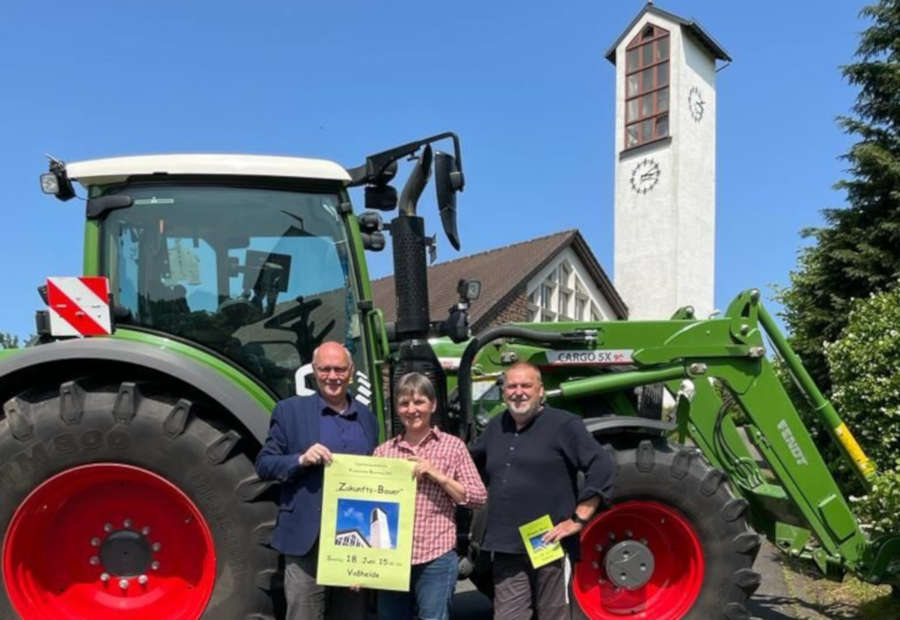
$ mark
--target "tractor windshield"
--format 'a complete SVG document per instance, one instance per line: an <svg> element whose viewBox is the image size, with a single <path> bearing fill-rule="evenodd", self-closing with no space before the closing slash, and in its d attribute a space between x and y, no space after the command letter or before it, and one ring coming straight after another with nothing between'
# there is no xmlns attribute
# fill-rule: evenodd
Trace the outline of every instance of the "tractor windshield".
<svg viewBox="0 0 900 620"><path fill-rule="evenodd" d="M311 362L312 352L324 339L342 342L352 351L360 368L362 340L357 311L355 284L345 231L338 213L338 192L302 192L281 188L187 184L136 183L107 189L103 195L125 194L133 198L132 207L109 211L102 222L102 269L109 278L120 317L117 322L143 326L189 339L223 354L262 380L282 398L295 393L295 372Z"/></svg>

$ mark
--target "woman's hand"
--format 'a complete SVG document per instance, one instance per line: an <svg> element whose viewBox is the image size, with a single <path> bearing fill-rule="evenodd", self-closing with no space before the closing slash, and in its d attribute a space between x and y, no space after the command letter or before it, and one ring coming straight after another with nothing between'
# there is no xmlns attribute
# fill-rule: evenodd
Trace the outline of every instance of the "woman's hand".
<svg viewBox="0 0 900 620"><path fill-rule="evenodd" d="M441 479L445 477L430 461L421 457L412 456L407 458L416 464L412 474L417 480L422 478L422 476L427 476L431 478L436 482L440 483Z"/></svg>
<svg viewBox="0 0 900 620"><path fill-rule="evenodd" d="M423 476L429 476L455 503L460 504L464 502L466 497L466 492L461 482L458 481L440 471L436 466L426 459L420 457L412 456L407 459L415 463L415 467L413 471L413 475L417 480L421 480Z"/></svg>

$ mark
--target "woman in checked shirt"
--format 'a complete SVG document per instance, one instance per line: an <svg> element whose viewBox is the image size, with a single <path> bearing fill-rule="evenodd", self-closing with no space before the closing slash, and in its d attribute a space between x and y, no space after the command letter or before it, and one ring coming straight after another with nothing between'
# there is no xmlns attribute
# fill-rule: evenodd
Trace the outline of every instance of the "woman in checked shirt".
<svg viewBox="0 0 900 620"><path fill-rule="evenodd" d="M427 377L419 373L409 373L401 378L395 387L395 399L398 416L404 427L403 432L377 447L373 456L406 459L416 462L414 473L417 479L417 488L410 583L409 592L380 591L378 597L378 620L447 620L458 573L458 558L455 551L457 535L455 515L456 506L476 507L486 503L486 490L464 443L456 436L445 433L431 425L431 417L437 407L435 390Z"/></svg>

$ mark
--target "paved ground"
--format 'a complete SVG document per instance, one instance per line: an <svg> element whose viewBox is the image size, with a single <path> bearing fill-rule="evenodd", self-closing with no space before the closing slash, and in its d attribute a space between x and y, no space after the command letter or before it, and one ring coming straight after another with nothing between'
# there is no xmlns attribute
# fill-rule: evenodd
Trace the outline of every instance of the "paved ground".
<svg viewBox="0 0 900 620"><path fill-rule="evenodd" d="M760 573L762 578L761 585L753 597L749 600L748 608L754 620L776 620L793 619L797 617L793 612L793 606L797 601L790 592L786 583L781 562L781 553L764 538L763 543L753 568Z"/></svg>
<svg viewBox="0 0 900 620"><path fill-rule="evenodd" d="M789 592L779 560L779 552L765 540L753 568L762 574L762 584L750 602L749 607L753 620L793 620L798 617L794 612L795 605L802 603ZM477 592L468 580L459 583L453 602L453 620L491 620L491 607L489 599ZM825 616L810 616L803 614L804 618Z"/></svg>

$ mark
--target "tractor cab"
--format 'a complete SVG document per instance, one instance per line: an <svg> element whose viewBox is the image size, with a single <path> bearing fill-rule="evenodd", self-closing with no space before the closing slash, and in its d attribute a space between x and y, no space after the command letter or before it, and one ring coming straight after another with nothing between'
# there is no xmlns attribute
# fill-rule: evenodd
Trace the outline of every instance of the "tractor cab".
<svg viewBox="0 0 900 620"><path fill-rule="evenodd" d="M295 371L311 362L313 350L326 339L345 343L361 368L362 333L357 311L358 285L340 205L346 203L344 184L349 178L344 168L327 161L281 157L231 156L214 156L184 155L122 158L69 163L67 173L87 188L88 239L95 239L96 248L86 247L86 255L96 252L97 275L108 276L117 325L157 331L198 344L225 357L259 379L281 398L295 393Z"/></svg>

